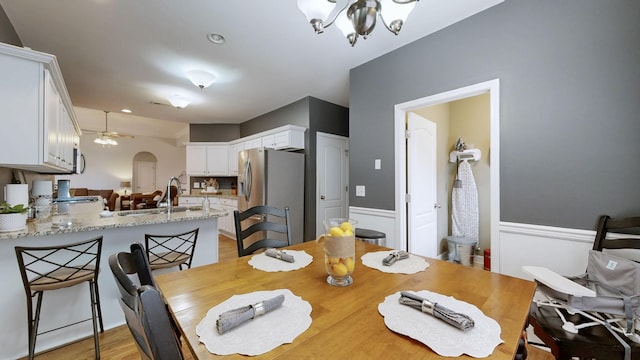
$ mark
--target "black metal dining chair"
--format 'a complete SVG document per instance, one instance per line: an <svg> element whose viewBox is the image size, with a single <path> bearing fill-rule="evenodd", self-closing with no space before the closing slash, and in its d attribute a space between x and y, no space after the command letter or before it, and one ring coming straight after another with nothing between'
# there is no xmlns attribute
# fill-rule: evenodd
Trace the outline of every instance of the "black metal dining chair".
<svg viewBox="0 0 640 360"><path fill-rule="evenodd" d="M289 207L280 208L262 205L250 208L245 211L234 211L234 217L237 241L238 253L239 257L249 255L260 249L285 247L291 244L290 212Z"/></svg>
<svg viewBox="0 0 640 360"><path fill-rule="evenodd" d="M142 359L183 359L179 337L160 293L156 288L144 247L139 243L131 244L131 253L120 252L109 257L109 264L121 295L119 301L124 314L127 325L134 339L140 355Z"/></svg>
<svg viewBox="0 0 640 360"><path fill-rule="evenodd" d="M57 290L74 286L87 282L89 286L92 316L80 322L92 320L93 326L95 358L100 359L98 327L100 332L104 332L98 285L98 280L102 243L102 236L89 240L75 243L52 246L29 247L19 246L15 247L15 252L25 291L27 303L28 327L28 358L33 360L37 336L44 333L38 333L44 291ZM47 330L46 333L78 324L78 322ZM34 311L34 299L35 301L35 314Z"/></svg>
<svg viewBox="0 0 640 360"><path fill-rule="evenodd" d="M199 228L184 233L176 234L161 235L145 234L145 245L150 266L152 270L177 266L182 270L184 266L190 268L192 262L198 236Z"/></svg>

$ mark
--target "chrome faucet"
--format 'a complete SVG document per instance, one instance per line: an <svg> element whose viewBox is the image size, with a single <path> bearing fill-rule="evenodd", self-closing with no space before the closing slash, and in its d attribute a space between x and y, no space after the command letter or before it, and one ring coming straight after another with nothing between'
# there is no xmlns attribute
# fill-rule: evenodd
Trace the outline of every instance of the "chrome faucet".
<svg viewBox="0 0 640 360"><path fill-rule="evenodd" d="M171 199L171 185L173 181L176 181L177 185L177 195L182 194L181 184L178 178L174 176L172 176L171 178L170 176L167 186L167 193L166 191L167 197L167 214L170 215L172 211L172 205L173 201Z"/></svg>

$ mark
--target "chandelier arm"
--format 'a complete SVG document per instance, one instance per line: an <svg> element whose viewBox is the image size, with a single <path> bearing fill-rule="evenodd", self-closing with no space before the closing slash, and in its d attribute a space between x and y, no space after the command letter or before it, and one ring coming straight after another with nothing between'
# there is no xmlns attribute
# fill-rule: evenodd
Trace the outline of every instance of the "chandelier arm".
<svg viewBox="0 0 640 360"><path fill-rule="evenodd" d="M341 13L347 9L351 4L350 5L350 1L346 1L344 6L338 11L336 11L335 10L334 15L332 18L326 19L329 21L325 24L323 20L323 28L327 28L333 24ZM334 2L336 1L327 0L330 2ZM418 0L414 0L412 1L416 1Z"/></svg>
<svg viewBox="0 0 640 360"><path fill-rule="evenodd" d="M391 26L388 25L381 12L377 14L379 15L378 16L385 27L386 29L396 35L398 35L399 31L399 29L395 29ZM419 0L415 0L413 1L417 1Z"/></svg>

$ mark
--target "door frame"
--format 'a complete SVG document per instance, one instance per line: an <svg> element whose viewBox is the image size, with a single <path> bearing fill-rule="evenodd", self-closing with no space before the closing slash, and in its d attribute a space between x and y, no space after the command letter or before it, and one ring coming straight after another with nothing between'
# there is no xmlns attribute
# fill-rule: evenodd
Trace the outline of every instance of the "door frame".
<svg viewBox="0 0 640 360"><path fill-rule="evenodd" d="M323 223L324 218L320 211L320 205L321 201L320 196L320 183L318 180L318 175L320 172L320 164L318 163L320 150L318 146L318 139L322 137L323 138L339 140L345 142L347 154L349 150L349 138L344 136L327 133L318 131L316 134L316 186L315 197L316 204L315 209L316 217L315 221L316 231L316 237L325 231ZM349 177L349 161L347 157L345 173L346 178L344 180L347 187L345 191L345 198L344 202L345 216L347 216L349 211L349 195L348 191ZM323 171L328 171L325 167Z"/></svg>
<svg viewBox="0 0 640 360"><path fill-rule="evenodd" d="M499 78L488 81L432 95L394 105L394 132L395 154L395 210L395 230L396 248L406 250L407 242L406 177L407 176L405 135L407 112L426 107L458 100L486 93L490 93L490 149L489 153L490 173L490 219L491 227L490 231L491 241L491 270L497 273L500 268L500 240L499 236L500 204L500 107Z"/></svg>

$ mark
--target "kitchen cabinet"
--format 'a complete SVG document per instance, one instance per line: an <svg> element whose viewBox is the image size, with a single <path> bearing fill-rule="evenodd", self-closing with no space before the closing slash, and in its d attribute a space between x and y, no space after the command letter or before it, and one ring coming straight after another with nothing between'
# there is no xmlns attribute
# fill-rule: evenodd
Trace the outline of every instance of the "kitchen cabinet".
<svg viewBox="0 0 640 360"><path fill-rule="evenodd" d="M274 134L274 149L278 150L291 149L303 149L305 141L304 140L304 130L286 130Z"/></svg>
<svg viewBox="0 0 640 360"><path fill-rule="evenodd" d="M228 145L226 144L218 144L196 145L191 144L186 146L186 165L187 175L194 176L229 176L229 157L228 153L229 149Z"/></svg>
<svg viewBox="0 0 640 360"><path fill-rule="evenodd" d="M229 170L229 175L232 176L237 176L238 174L238 155L239 151L244 150L243 143L234 143L229 145L229 158L228 162Z"/></svg>
<svg viewBox="0 0 640 360"><path fill-rule="evenodd" d="M237 200L233 199L225 198L217 198L219 202L217 207L228 212L227 216L218 218L219 222L219 230L225 235L230 237L236 240L235 232L234 211L237 210Z"/></svg>
<svg viewBox="0 0 640 360"><path fill-rule="evenodd" d="M80 131L73 108L58 66L55 56L0 43L0 76L3 80L0 84L0 116L5 129L12 132L0 142L0 166L43 173L73 173L75 159L74 149L78 147Z"/></svg>
<svg viewBox="0 0 640 360"><path fill-rule="evenodd" d="M179 196L178 199L178 206L185 206L187 207L200 206L202 205L202 201L204 198L204 196Z"/></svg>

